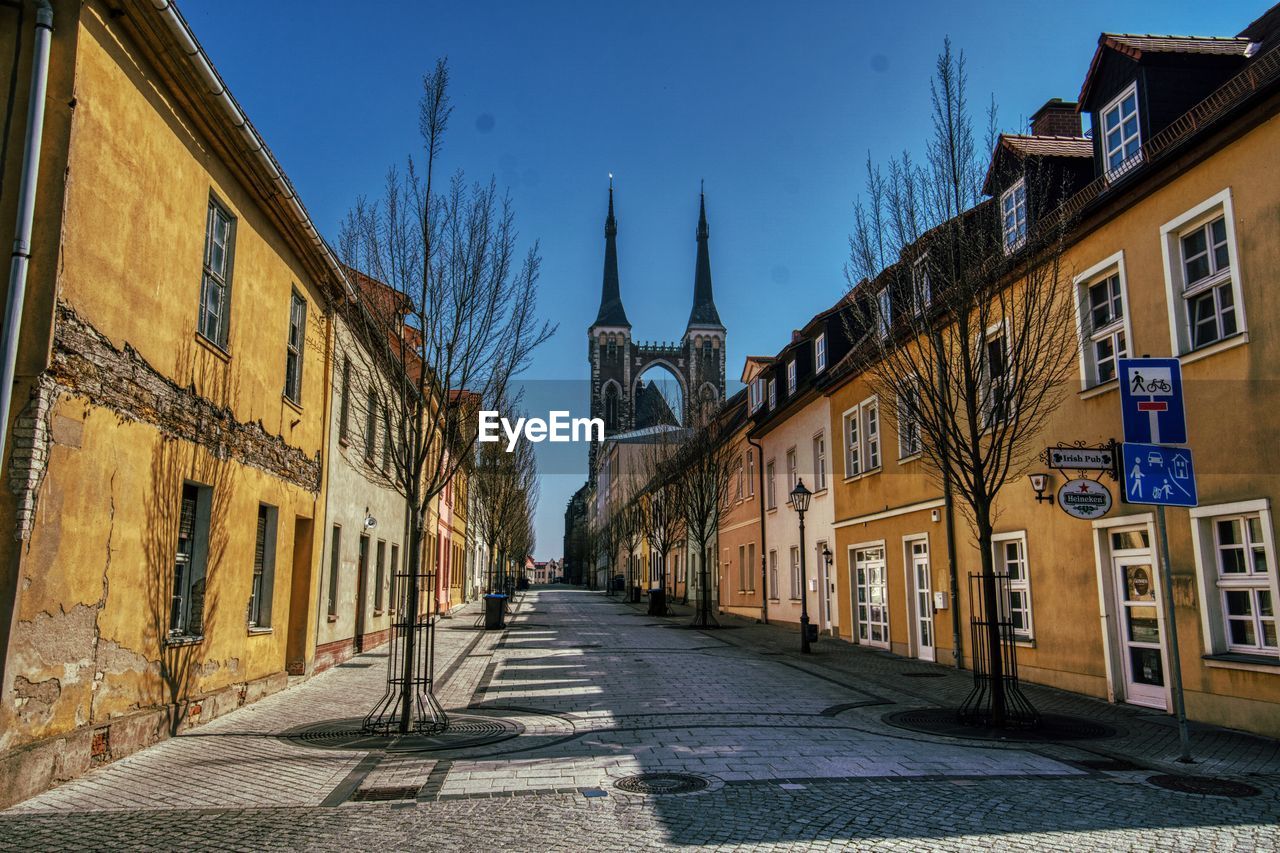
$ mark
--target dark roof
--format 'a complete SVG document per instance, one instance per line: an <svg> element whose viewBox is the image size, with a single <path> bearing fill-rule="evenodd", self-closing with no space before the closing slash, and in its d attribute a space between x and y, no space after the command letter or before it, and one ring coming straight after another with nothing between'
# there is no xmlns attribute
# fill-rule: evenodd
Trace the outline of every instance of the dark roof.
<svg viewBox="0 0 1280 853"><path fill-rule="evenodd" d="M612 179L609 188L609 201L605 227L606 247L600 307L594 325L599 326L619 326L630 327L621 299L616 246L617 223L614 214Z"/></svg>
<svg viewBox="0 0 1280 853"><path fill-rule="evenodd" d="M1241 38L1247 38L1259 42L1267 39L1280 28L1280 3L1277 3L1252 22L1237 35Z"/></svg>
<svg viewBox="0 0 1280 853"><path fill-rule="evenodd" d="M1084 108L1102 61L1109 50L1118 53L1140 62L1146 55L1164 55L1173 54L1248 58L1253 44L1248 38L1234 37L1208 37L1167 35L1102 33L1099 37L1098 45L1083 83L1078 102Z"/></svg>
<svg viewBox="0 0 1280 853"><path fill-rule="evenodd" d="M693 305L689 319L688 326L707 326L723 328L719 315L714 302L708 248L708 230L705 207L705 195L700 197L700 208L699 221L696 234L697 248Z"/></svg>

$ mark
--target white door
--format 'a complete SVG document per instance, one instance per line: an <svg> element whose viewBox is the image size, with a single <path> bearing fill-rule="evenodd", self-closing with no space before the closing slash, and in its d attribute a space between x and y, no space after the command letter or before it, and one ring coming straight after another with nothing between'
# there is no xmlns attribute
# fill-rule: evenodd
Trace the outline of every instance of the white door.
<svg viewBox="0 0 1280 853"><path fill-rule="evenodd" d="M915 641L917 658L932 661L936 660L934 633L934 617L928 539L910 540L911 570L914 598Z"/></svg>
<svg viewBox="0 0 1280 853"><path fill-rule="evenodd" d="M1159 613L1155 570L1150 555L1130 556L1116 556L1113 563L1116 588L1118 645L1124 677L1125 700L1130 703L1167 710L1167 697L1162 648L1162 626Z"/></svg>
<svg viewBox="0 0 1280 853"><path fill-rule="evenodd" d="M855 611L858 628L858 642L887 649L889 644L886 572L883 546L856 549L854 553Z"/></svg>

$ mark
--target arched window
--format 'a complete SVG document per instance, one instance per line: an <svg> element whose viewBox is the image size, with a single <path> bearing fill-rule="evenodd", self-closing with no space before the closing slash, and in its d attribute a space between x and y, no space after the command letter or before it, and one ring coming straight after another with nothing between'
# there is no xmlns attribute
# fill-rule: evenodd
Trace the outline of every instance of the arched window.
<svg viewBox="0 0 1280 853"><path fill-rule="evenodd" d="M619 427L619 392L616 385L611 384L606 387L604 398L604 411L605 429L609 432L616 432Z"/></svg>

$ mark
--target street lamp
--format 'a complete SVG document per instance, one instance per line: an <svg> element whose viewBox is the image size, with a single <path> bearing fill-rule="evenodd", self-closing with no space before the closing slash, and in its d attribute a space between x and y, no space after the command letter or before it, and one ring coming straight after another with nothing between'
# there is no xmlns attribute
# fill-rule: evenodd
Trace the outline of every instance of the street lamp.
<svg viewBox="0 0 1280 853"><path fill-rule="evenodd" d="M810 641L809 620L807 608L807 587L804 530L804 515L808 508L812 494L804 485L802 480L798 480L789 497L789 504L799 515L799 524L800 544L799 548L801 577L801 615L800 619L801 633L801 652L805 654L810 653Z"/></svg>

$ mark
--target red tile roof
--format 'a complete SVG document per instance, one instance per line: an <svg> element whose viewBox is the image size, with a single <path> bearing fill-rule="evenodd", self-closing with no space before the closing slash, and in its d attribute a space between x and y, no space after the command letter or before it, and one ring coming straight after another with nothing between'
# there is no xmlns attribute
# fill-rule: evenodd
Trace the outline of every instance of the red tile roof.
<svg viewBox="0 0 1280 853"><path fill-rule="evenodd" d="M1006 134L1001 136L1001 142L1015 153L1021 156L1091 157L1093 152L1092 140L1086 137L1010 135Z"/></svg>
<svg viewBox="0 0 1280 853"><path fill-rule="evenodd" d="M1165 35L1101 33L1077 102L1084 107L1103 57L1109 49L1138 61L1148 54L1192 54L1196 55L1248 57L1255 44L1248 39L1239 37L1210 37Z"/></svg>

